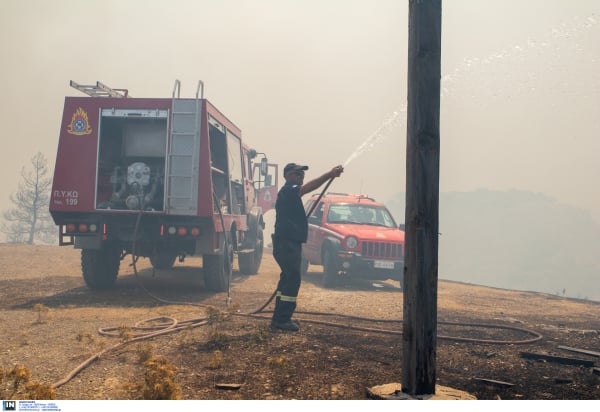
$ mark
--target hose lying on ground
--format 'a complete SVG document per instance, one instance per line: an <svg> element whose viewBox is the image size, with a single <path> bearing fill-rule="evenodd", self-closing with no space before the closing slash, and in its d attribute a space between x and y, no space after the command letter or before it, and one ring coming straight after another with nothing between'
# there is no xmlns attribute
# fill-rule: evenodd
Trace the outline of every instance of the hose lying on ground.
<svg viewBox="0 0 600 412"><path fill-rule="evenodd" d="M209 316L179 321L171 317L165 316L143 320L137 323L131 328L127 330L133 337L105 349L89 358L74 369L65 377L51 386L57 388L65 384L93 362L105 354L132 343L183 330L206 325L211 321ZM482 339L442 335L437 335L437 340L448 340L472 343L504 345L528 344L533 343L542 339L542 334L526 329L510 326L480 323L468 323L439 321L438 325L449 325L479 328L512 330L532 337L528 339L516 340L504 340ZM300 317L301 322L330 326L349 330L396 335L403 335L401 330L366 327L349 324L344 324L311 318ZM352 321L373 322L402 325L402 320L385 320L322 312L315 312L297 311L296 314L330 317ZM266 302L258 309L248 313L235 312L230 315L269 320L271 318L263 312L275 296L275 291ZM212 306L190 302L176 302L162 299L153 295L142 284L142 287L152 298L164 303L190 305L208 308ZM122 336L122 328L116 327L99 328L99 334L106 336ZM134 262L134 271L137 275Z"/></svg>
<svg viewBox="0 0 600 412"><path fill-rule="evenodd" d="M65 384L93 362L105 354L132 343L183 330L206 325L211 321L209 316L179 321L171 317L164 316L140 321L127 330L131 338L109 347L90 357L74 369L61 380L52 384L52 388L57 388ZM476 328L497 329L510 330L533 337L527 339L515 340L501 340L470 338L437 334L437 340L448 340L471 343L505 345L530 344L542 339L542 335L534 331L517 327L501 325L480 323L469 323L438 321L438 325L449 325ZM396 335L403 335L401 330L366 327L306 318L297 318L303 322L324 325L351 330ZM297 314L328 317L333 317L350 320L357 320L365 322L390 323L401 325L402 320L386 320L323 312L296 311ZM134 273L141 287L149 296L158 301L166 304L189 305L209 308L211 305L200 304L192 302L182 302L166 300L156 296L145 288L139 277L136 265L135 242L136 236L134 234L132 248L132 265ZM270 320L270 316L262 315L275 296L275 290L264 304L257 309L248 313L236 312L231 312L231 315ZM106 336L122 336L122 328L116 327L99 328L99 334ZM134 233L137 234L141 215L141 211L136 221ZM230 291L228 291L228 304L230 301Z"/></svg>

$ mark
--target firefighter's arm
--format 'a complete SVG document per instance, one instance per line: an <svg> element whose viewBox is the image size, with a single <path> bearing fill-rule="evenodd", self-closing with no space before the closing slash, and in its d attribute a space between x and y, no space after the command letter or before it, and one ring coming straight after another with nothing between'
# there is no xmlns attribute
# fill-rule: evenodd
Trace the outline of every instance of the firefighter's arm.
<svg viewBox="0 0 600 412"><path fill-rule="evenodd" d="M343 171L344 171L343 166L339 165L333 168L328 172L304 184L300 188L300 197L307 193L311 192L317 189L330 179L332 179L340 176Z"/></svg>

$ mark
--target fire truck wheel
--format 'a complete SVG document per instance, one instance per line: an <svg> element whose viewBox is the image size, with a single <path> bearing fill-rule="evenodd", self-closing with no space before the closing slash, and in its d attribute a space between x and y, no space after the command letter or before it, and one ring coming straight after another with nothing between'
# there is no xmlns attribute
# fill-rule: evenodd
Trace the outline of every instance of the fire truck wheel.
<svg viewBox="0 0 600 412"><path fill-rule="evenodd" d="M339 285L340 279L339 271L338 271L335 259L335 255L331 249L327 247L323 254L323 286L327 288L333 288Z"/></svg>
<svg viewBox="0 0 600 412"><path fill-rule="evenodd" d="M150 261L152 265L155 269L167 269L172 268L174 264L177 257L177 254L170 252L160 252L153 256L150 257Z"/></svg>
<svg viewBox="0 0 600 412"><path fill-rule="evenodd" d="M97 290L108 289L114 286L118 274L120 263L121 249L118 244L112 243L105 243L102 248L97 250L93 249L82 249L81 256L82 271L84 280L88 288Z"/></svg>
<svg viewBox="0 0 600 412"><path fill-rule="evenodd" d="M263 255L264 242L263 233L262 229L259 229L257 233L256 239L253 246L254 251L251 253L238 254L238 261L240 272L245 275L254 275L258 273L261 263Z"/></svg>
<svg viewBox="0 0 600 412"><path fill-rule="evenodd" d="M211 254L203 255L203 270L205 286L207 290L214 292L224 292L228 290L229 282L232 270L232 257L233 255L231 246L229 242L225 242L222 250L226 251L224 254L216 255Z"/></svg>

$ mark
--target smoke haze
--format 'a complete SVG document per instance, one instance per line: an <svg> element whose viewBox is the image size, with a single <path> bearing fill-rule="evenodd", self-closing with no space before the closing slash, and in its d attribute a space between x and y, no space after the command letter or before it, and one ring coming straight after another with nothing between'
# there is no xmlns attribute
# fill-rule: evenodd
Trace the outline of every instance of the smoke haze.
<svg viewBox="0 0 600 412"><path fill-rule="evenodd" d="M74 0L36 1L3 0L0 4L0 46L4 56L0 67L2 132L0 210L10 208L9 195L16 192L21 170L38 150L46 156L53 169L64 96L81 94L68 86L70 80L89 85L98 80L114 88L127 88L133 97L170 97L176 79L182 80L181 97L193 97L199 79L205 82L205 96L242 129L244 140L280 165L292 161L311 165L307 178L316 176L336 164L347 163L345 174L330 187L336 192L362 192L386 202L405 188L407 48L408 42L408 2L393 0L225 0L216 2L181 0L78 1ZM600 135L600 3L596 0L454 0L443 2L440 191L463 192L484 188L496 191L528 191L547 195L566 205L587 211L600 223ZM363 146L385 124L384 131Z"/></svg>

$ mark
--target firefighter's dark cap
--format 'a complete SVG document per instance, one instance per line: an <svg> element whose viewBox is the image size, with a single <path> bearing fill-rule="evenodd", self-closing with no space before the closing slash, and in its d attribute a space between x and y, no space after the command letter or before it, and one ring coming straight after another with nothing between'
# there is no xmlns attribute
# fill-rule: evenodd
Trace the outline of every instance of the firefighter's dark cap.
<svg viewBox="0 0 600 412"><path fill-rule="evenodd" d="M288 163L284 168L284 178L289 172L296 171L304 171L309 169L309 167L305 165L301 165L294 163Z"/></svg>

